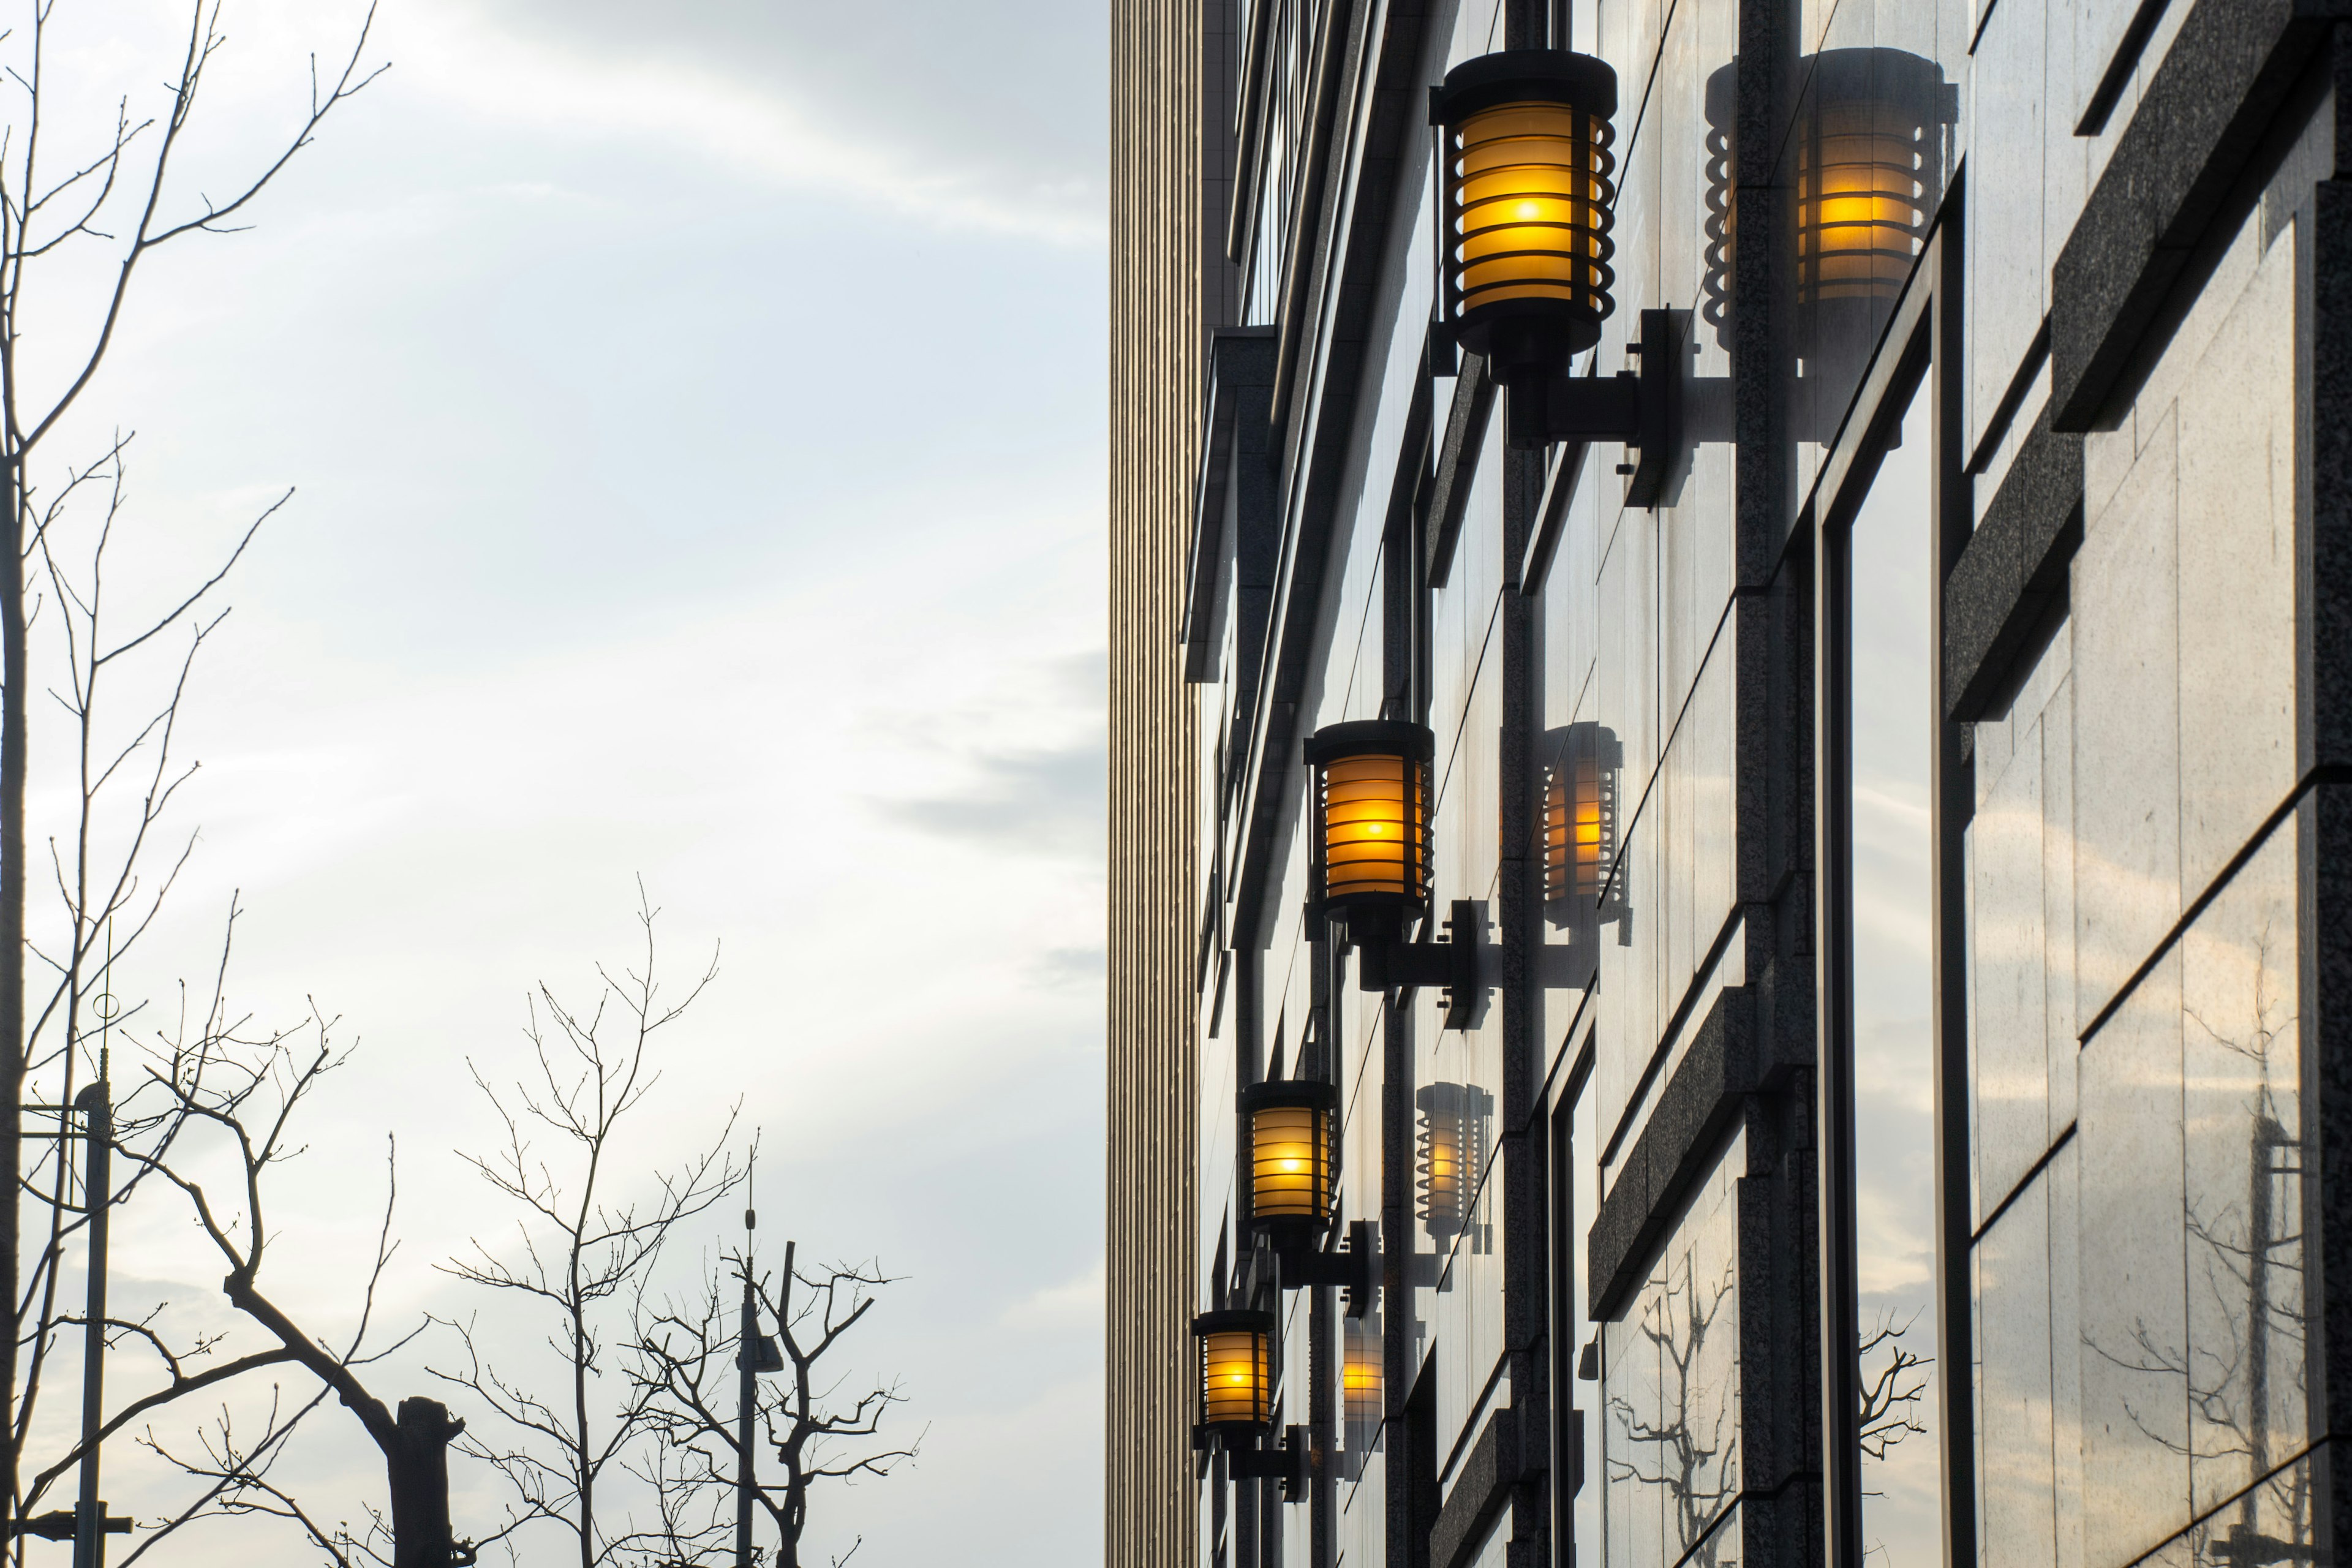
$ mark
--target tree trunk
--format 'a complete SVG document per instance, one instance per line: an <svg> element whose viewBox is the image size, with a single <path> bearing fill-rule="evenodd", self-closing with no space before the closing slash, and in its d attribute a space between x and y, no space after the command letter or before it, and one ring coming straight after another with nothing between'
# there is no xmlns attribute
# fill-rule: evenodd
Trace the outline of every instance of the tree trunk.
<svg viewBox="0 0 2352 1568"><path fill-rule="evenodd" d="M394 1544L394 1568L456 1568L459 1555L455 1552L449 1506L446 1456L448 1445L464 1427L438 1401L420 1397L404 1399L399 1405L394 1442L386 1452Z"/></svg>
<svg viewBox="0 0 2352 1568"><path fill-rule="evenodd" d="M23 1327L13 1316L19 1296L19 1181L25 1060L23 978L26 758L26 642L21 451L11 450L0 458L0 1160L5 1160L6 1192L0 1195L0 1299L10 1305L9 1332L0 1336L0 1407L12 1432L17 1416L18 1342ZM16 1445L0 1440L0 1514L14 1515L18 1479Z"/></svg>

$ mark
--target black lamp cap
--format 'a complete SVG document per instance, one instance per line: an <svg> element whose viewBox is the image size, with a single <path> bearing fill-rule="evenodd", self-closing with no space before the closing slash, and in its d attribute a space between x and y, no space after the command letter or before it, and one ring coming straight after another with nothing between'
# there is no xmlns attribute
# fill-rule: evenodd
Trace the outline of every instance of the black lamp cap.
<svg viewBox="0 0 2352 1568"><path fill-rule="evenodd" d="M1598 58L1564 49L1518 49L1496 52L1468 60L1450 70L1431 102L1433 121L1454 127L1472 114L1506 103L1535 101L1570 104L1587 113L1607 118L1614 116L1619 96L1614 68Z"/></svg>
<svg viewBox="0 0 2352 1568"><path fill-rule="evenodd" d="M1397 756L1426 763L1433 759L1433 735L1428 727L1405 721L1370 720L1343 722L1324 727L1307 737L1304 744L1305 761L1311 765L1321 765L1336 760L1364 755Z"/></svg>
<svg viewBox="0 0 2352 1568"><path fill-rule="evenodd" d="M1269 1311L1249 1309L1229 1309L1197 1314L1192 1322L1192 1332L1196 1338L1221 1332L1250 1331L1271 1339L1275 1326L1274 1315Z"/></svg>
<svg viewBox="0 0 2352 1568"><path fill-rule="evenodd" d="M1337 1110L1338 1091L1335 1085L1314 1079L1275 1079L1244 1086L1237 1096L1238 1109L1244 1113L1273 1108L1301 1106L1329 1112Z"/></svg>

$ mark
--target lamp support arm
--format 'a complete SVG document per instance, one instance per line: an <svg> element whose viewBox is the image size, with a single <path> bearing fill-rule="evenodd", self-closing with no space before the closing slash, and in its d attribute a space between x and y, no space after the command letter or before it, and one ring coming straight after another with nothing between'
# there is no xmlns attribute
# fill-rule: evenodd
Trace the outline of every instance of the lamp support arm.
<svg viewBox="0 0 2352 1568"><path fill-rule="evenodd" d="M1477 973L1477 943L1483 921L1475 900L1455 899L1443 925L1448 936L1434 942L1412 942L1395 938L1359 943L1359 985L1365 992L1384 992L1392 988L1409 990L1426 985L1443 987L1447 1028L1461 1028L1469 1022L1480 995Z"/></svg>
<svg viewBox="0 0 2352 1568"><path fill-rule="evenodd" d="M1627 459L1617 470L1626 477L1625 504L1654 509L1662 503L1669 477L1686 439L1726 439L1724 435L1688 427L1685 403L1699 405L1700 423L1727 392L1727 380L1685 375L1690 311L1658 308L1640 311L1639 340L1626 346L1640 361L1640 371L1622 371L1610 376L1533 375L1510 386L1509 437L1512 447L1535 450L1554 442L1618 441L1627 447Z"/></svg>
<svg viewBox="0 0 2352 1568"><path fill-rule="evenodd" d="M1285 1502L1299 1501L1305 1497L1309 1468L1309 1441L1305 1426L1287 1426L1279 1446L1230 1449L1227 1454L1228 1473L1235 1479L1276 1479L1281 1482Z"/></svg>
<svg viewBox="0 0 2352 1568"><path fill-rule="evenodd" d="M1350 1222L1345 1242L1338 1250L1323 1251L1302 1247L1277 1252L1280 1287L1287 1290L1327 1286L1339 1288L1345 1292L1347 1315L1360 1318L1369 1312L1378 1283L1380 1254L1373 1224L1361 1220Z"/></svg>

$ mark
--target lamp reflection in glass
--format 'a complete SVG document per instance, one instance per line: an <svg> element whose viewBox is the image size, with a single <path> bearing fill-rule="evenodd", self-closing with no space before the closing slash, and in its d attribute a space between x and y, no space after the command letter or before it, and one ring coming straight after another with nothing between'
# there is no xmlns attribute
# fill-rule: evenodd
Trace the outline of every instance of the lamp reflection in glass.
<svg viewBox="0 0 2352 1568"><path fill-rule="evenodd" d="M1210 1433L1238 1440L1253 1437L1270 1430L1273 1420L1273 1314L1262 1310L1231 1310L1200 1314L1192 1323L1200 1357L1200 1407L1202 1426Z"/></svg>
<svg viewBox="0 0 2352 1568"><path fill-rule="evenodd" d="M1848 393L1920 253L1941 195L1941 175L1949 157L1938 129L1958 120L1957 89L1945 85L1935 63L1899 49L1853 48L1823 51L1804 62L1809 81L1794 142L1797 330L1801 352L1837 397Z"/></svg>
<svg viewBox="0 0 2352 1568"><path fill-rule="evenodd" d="M1572 927L1617 920L1624 911L1623 869L1617 864L1620 829L1620 787L1623 748L1612 731L1587 721L1547 736L1550 757L1546 768L1543 804L1544 891L1548 916L1555 925Z"/></svg>
<svg viewBox="0 0 2352 1568"><path fill-rule="evenodd" d="M1417 1089L1414 1101L1420 1113L1416 1140L1415 1177L1418 1215L1427 1234L1442 1247L1454 1237L1472 1230L1473 1250L1483 1250L1483 1237L1471 1224L1482 1173L1486 1121L1491 1114L1492 1097L1475 1086L1438 1081Z"/></svg>
<svg viewBox="0 0 2352 1568"><path fill-rule="evenodd" d="M1704 142L1705 218L1702 227L1703 239L1700 317L1712 329L1717 347L1728 352L1734 342L1730 316L1732 270L1736 247L1736 162L1734 142L1737 127L1738 67L1736 60L1710 73L1703 94L1707 129Z"/></svg>
<svg viewBox="0 0 2352 1568"><path fill-rule="evenodd" d="M1382 1340L1377 1319L1345 1318L1342 1381L1345 1444L1349 1479L1360 1479L1367 1457L1378 1439L1383 1415L1382 1386Z"/></svg>
<svg viewBox="0 0 2352 1568"><path fill-rule="evenodd" d="M1321 1081L1293 1079L1264 1082L1244 1088L1238 1096L1247 1141L1251 1177L1251 1217L1260 1227L1301 1238L1328 1227L1335 1215L1336 1189L1333 1152L1338 1095L1335 1086Z"/></svg>
<svg viewBox="0 0 2352 1568"><path fill-rule="evenodd" d="M1346 918L1351 942L1393 937L1402 930L1405 915L1426 905L1430 880L1430 775L1434 740L1426 726L1394 721L1360 721L1327 726L1306 742L1305 758L1314 770L1315 848L1318 857L1320 902L1325 913Z"/></svg>

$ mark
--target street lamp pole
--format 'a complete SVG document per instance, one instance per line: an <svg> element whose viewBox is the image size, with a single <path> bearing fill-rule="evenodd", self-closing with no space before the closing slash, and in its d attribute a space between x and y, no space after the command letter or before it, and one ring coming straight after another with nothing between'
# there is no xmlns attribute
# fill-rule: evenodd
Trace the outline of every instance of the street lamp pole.
<svg viewBox="0 0 2352 1568"><path fill-rule="evenodd" d="M738 1357L739 1373L737 1534L735 1561L738 1568L751 1568L753 1562L751 1542L754 1497L756 1488L754 1432L759 1340L756 1295L748 1245L742 1263L742 1300ZM747 1232L755 1222L753 1211L746 1210Z"/></svg>
<svg viewBox="0 0 2352 1568"><path fill-rule="evenodd" d="M76 1513L74 1568L102 1568L107 1521L99 1492L107 1289L109 1219L110 1208L110 1148L112 1129L110 1089L101 1068L101 1076L76 1096L75 1106L82 1114L86 1140L84 1200L89 1217L85 1352L79 1490Z"/></svg>

